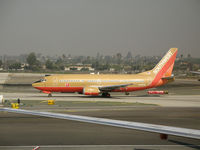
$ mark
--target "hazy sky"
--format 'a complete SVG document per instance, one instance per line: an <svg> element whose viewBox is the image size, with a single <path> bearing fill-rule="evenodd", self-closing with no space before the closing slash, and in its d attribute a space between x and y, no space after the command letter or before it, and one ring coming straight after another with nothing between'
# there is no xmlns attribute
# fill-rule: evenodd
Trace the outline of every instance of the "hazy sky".
<svg viewBox="0 0 200 150"><path fill-rule="evenodd" d="M32 52L55 55L67 54L78 55L95 55L99 52L104 55L111 55L120 51L125 56L129 50L134 55L160 55L164 53L171 47L179 47L179 54L187 55L189 53L195 57L200 57L200 0L0 0L0 55L6 54L13 55Z"/></svg>

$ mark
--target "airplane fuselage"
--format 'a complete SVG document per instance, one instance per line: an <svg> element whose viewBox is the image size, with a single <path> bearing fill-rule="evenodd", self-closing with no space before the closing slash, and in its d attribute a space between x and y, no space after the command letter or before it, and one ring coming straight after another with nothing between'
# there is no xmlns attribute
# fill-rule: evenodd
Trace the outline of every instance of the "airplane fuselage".
<svg viewBox="0 0 200 150"><path fill-rule="evenodd" d="M111 92L128 92L150 88L157 86L160 86L168 82L165 81L160 79L160 81L156 84L150 84L152 83L154 78L153 77L140 74L134 75L120 75L110 74L106 75L100 74L102 75L96 74L70 74L68 75L54 75L43 78L43 82L33 84L34 87L42 91L57 92L77 92L82 93L85 86L86 87L98 87L114 85L130 84L129 86L111 90Z"/></svg>

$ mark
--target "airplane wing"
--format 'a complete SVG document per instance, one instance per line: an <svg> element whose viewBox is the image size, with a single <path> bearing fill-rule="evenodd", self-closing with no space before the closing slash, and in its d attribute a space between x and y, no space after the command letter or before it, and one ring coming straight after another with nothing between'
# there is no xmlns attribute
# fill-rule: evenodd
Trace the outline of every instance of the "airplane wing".
<svg viewBox="0 0 200 150"><path fill-rule="evenodd" d="M169 126L159 125L144 123L135 122L116 120L112 119L108 119L92 117L83 116L66 114L56 113L47 112L43 112L28 110L19 109L5 108L0 108L0 111L3 111L16 113L33 115L40 116L49 117L54 118L71 120L76 121L105 125L118 127L132 129L145 131L158 133L162 135L166 136L165 140L167 137L167 135L172 135L190 138L199 139L200 139L200 130L183 128L173 127Z"/></svg>
<svg viewBox="0 0 200 150"><path fill-rule="evenodd" d="M117 89L129 86L129 85L133 85L131 84L120 84L122 85L117 85L103 86L99 87L99 90L102 91L107 91L107 92Z"/></svg>
<svg viewBox="0 0 200 150"><path fill-rule="evenodd" d="M200 74L200 72L196 71L189 71L192 73L196 74Z"/></svg>

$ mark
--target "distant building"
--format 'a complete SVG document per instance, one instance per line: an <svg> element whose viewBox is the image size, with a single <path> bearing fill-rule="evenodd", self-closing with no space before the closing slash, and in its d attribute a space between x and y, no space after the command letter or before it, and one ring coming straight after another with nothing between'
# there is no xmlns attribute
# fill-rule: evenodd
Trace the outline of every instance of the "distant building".
<svg viewBox="0 0 200 150"><path fill-rule="evenodd" d="M110 68L109 72L110 71L112 72L115 71L115 68Z"/></svg>
<svg viewBox="0 0 200 150"><path fill-rule="evenodd" d="M81 64L77 65L67 67L66 66L64 70L67 71L88 71L86 70L90 71L94 71L94 67L93 69L92 67L87 65L88 66L84 65L79 65Z"/></svg>

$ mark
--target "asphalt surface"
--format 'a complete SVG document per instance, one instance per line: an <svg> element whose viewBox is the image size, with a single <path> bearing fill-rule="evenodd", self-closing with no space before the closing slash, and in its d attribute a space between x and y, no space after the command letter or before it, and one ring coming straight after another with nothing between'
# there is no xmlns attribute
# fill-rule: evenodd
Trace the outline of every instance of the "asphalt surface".
<svg viewBox="0 0 200 150"><path fill-rule="evenodd" d="M169 136L169 140L167 141L160 140L158 134L138 131L134 130L92 124L73 121L54 119L50 118L33 116L29 115L25 115L1 112L0 115L0 134L1 132L0 141L2 146L9 145L100 145L159 145L173 145L179 142L183 142L189 144L193 144L197 145L200 144L200 141L186 138L182 138L173 136ZM134 107L127 110L115 109L100 111L102 110L86 111L82 111L66 112L72 114L76 114L88 116L92 116L105 118L109 118L121 120L134 121L166 125L183 127L187 128L200 129L200 109L196 108L163 108L159 107L139 108L134 108Z"/></svg>
<svg viewBox="0 0 200 150"><path fill-rule="evenodd" d="M95 102L120 102L133 103L152 104L164 107L200 107L200 95L181 95L171 94L171 93L167 95L154 95L142 94L132 95L126 96L119 93L112 93L112 97L110 98L103 98L100 96L87 96L78 94L62 93L53 93L53 97L48 97L46 94L42 93L0 93L4 95L5 100L7 100L15 102L19 97L22 101L23 100L29 101L27 100L33 101L38 100L36 101L52 100L50 99L57 101L79 101L86 102L84 101Z"/></svg>
<svg viewBox="0 0 200 150"><path fill-rule="evenodd" d="M136 149L184 149L199 149L200 141L192 139L173 136L169 136L169 140L161 140L158 134L134 130L120 128L79 122L42 117L2 112L0 112L0 149L32 149L34 145L42 145L41 149ZM31 109L44 111L50 111L81 115L115 119L148 123L159 124L173 126L196 129L200 129L200 105L199 82L184 82L185 86L181 86L181 91L178 85L172 87L173 91L168 95L160 96L156 95L148 96L145 91L136 93L129 96L125 96L120 94L114 94L112 98L104 99L97 97L80 96L76 94L56 94L50 99L54 99L57 101L80 101L85 105L70 106L50 106L46 105L38 106L31 105L23 106L23 109ZM33 92L14 92L8 88L3 94L6 100L15 101L18 97L25 101L40 101L49 99L45 94ZM118 105L100 106L84 104L85 101L90 102L106 101L113 102L119 102L132 103L133 105ZM140 103L143 105L134 105L136 103ZM181 92L184 93L189 93L181 95ZM147 104L155 104L153 105L145 105Z"/></svg>

